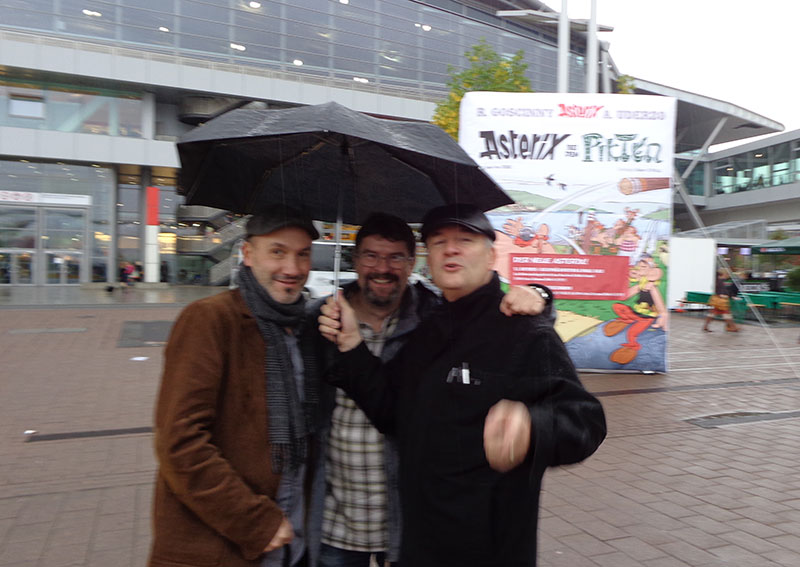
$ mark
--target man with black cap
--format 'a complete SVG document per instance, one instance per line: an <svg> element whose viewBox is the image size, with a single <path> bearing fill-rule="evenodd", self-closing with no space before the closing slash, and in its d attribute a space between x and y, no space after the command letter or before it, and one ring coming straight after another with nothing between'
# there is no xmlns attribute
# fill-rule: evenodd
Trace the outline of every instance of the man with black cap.
<svg viewBox="0 0 800 567"><path fill-rule="evenodd" d="M239 273L239 288L192 303L178 316L166 347L162 380L156 409L155 448L159 464L154 497L153 540L149 567L206 566L245 567L285 567L305 564L304 517L304 480L310 439L315 427L318 394L314 342L317 330L306 317L302 290L311 267L311 245L318 234L308 217L289 207L276 205L248 220L243 250L244 264Z"/></svg>
<svg viewBox="0 0 800 567"><path fill-rule="evenodd" d="M434 208L423 220L422 237L428 249L428 263L433 281L442 291L445 302L423 321L394 360L384 364L370 354L360 337L353 312L344 297L326 304L319 321L322 334L336 343L341 353L329 379L351 396L380 431L396 435L399 449L401 506L404 526L399 563L416 567L442 567L470 565L506 567L535 565L538 500L542 475L546 467L578 462L592 454L606 435L605 419L600 402L583 388L563 344L548 321L541 317L505 317L498 308L502 295L497 274L493 270L495 232L485 215L472 205L457 204Z"/></svg>
<svg viewBox="0 0 800 567"><path fill-rule="evenodd" d="M320 444L310 502L310 519L307 531L310 558L318 558L318 567L369 567L373 560L382 567L387 560L393 566L398 560L401 537L401 524L398 488L398 463L396 446L392 437L384 437L370 424L368 418L342 390L323 386L320 397L321 419L318 429ZM415 264L416 241L413 231L400 217L377 211L365 219L356 236L353 257L357 280L343 286L343 293L358 319L359 331L372 353L385 361L390 360L413 334L414 329L441 301L428 282L408 283ZM551 302L540 294L547 294L547 289L539 287L538 293L523 286L513 286L503 298L500 308L506 315L550 313Z"/></svg>

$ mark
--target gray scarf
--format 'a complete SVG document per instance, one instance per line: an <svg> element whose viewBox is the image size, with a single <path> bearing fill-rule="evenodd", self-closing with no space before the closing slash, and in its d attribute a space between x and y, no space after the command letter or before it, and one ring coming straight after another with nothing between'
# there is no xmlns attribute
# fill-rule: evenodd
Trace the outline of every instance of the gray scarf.
<svg viewBox="0 0 800 567"><path fill-rule="evenodd" d="M255 317L266 346L265 373L268 415L268 424L273 472L280 473L287 464L290 470L295 470L306 461L308 449L308 439L314 430L318 391L313 332L305 327L305 302L302 296L293 304L282 304L275 301L257 280L248 266L242 266L239 272L239 288L246 304ZM304 400L300 402L291 358L286 343L285 328L291 329L298 340L304 364Z"/></svg>

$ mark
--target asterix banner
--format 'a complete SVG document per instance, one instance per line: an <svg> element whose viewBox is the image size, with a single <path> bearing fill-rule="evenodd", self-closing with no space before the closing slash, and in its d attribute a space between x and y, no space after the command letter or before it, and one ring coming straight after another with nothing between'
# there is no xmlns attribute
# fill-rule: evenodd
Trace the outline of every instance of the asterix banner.
<svg viewBox="0 0 800 567"><path fill-rule="evenodd" d="M668 241L671 230L673 148L676 100L657 96L470 92L461 103L459 141L461 146L494 178L516 203L488 213L497 234L497 270L506 282L520 284L535 282L547 285L555 294L558 319L556 326L577 368L666 372L668 314L665 302L668 267Z"/></svg>

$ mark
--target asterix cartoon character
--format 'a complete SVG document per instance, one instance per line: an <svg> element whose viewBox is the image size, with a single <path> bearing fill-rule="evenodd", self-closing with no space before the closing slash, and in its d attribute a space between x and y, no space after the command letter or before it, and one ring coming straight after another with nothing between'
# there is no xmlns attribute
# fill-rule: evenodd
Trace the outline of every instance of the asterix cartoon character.
<svg viewBox="0 0 800 567"><path fill-rule="evenodd" d="M503 226L504 231L513 237L515 246L531 248L530 253L547 254L555 254L556 250L549 242L549 234L550 230L548 225L543 223L534 231L532 227L525 226L520 216L515 219L510 219L505 222Z"/></svg>
<svg viewBox="0 0 800 567"><path fill-rule="evenodd" d="M667 330L667 311L659 289L659 285L662 274L662 270L656 266L651 255L644 254L629 270L630 286L626 296L626 300L638 295L636 303L632 307L622 303L616 303L611 307L618 318L610 321L605 326L603 331L606 336L612 337L626 330L626 342L609 355L609 359L613 362L620 364L627 364L636 358L642 346L637 340L641 333L650 328Z"/></svg>

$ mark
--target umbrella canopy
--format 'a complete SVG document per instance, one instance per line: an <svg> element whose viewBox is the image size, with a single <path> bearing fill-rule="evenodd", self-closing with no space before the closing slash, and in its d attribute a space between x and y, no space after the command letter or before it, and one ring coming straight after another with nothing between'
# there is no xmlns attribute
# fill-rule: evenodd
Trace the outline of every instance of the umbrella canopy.
<svg viewBox="0 0 800 567"><path fill-rule="evenodd" d="M238 109L225 114L189 132L177 144L182 167L179 179L179 193L186 195L186 204L206 205L239 213L255 213L271 203L281 202L303 210L315 219L360 224L370 212L384 212L397 215L409 222L418 222L431 207L453 202L471 203L486 211L513 202L449 135L434 124L377 119L332 102L326 104L279 110Z"/></svg>
<svg viewBox="0 0 800 567"><path fill-rule="evenodd" d="M785 255L800 254L800 236L782 240L774 240L766 242L752 249L753 253L760 254L780 254Z"/></svg>

